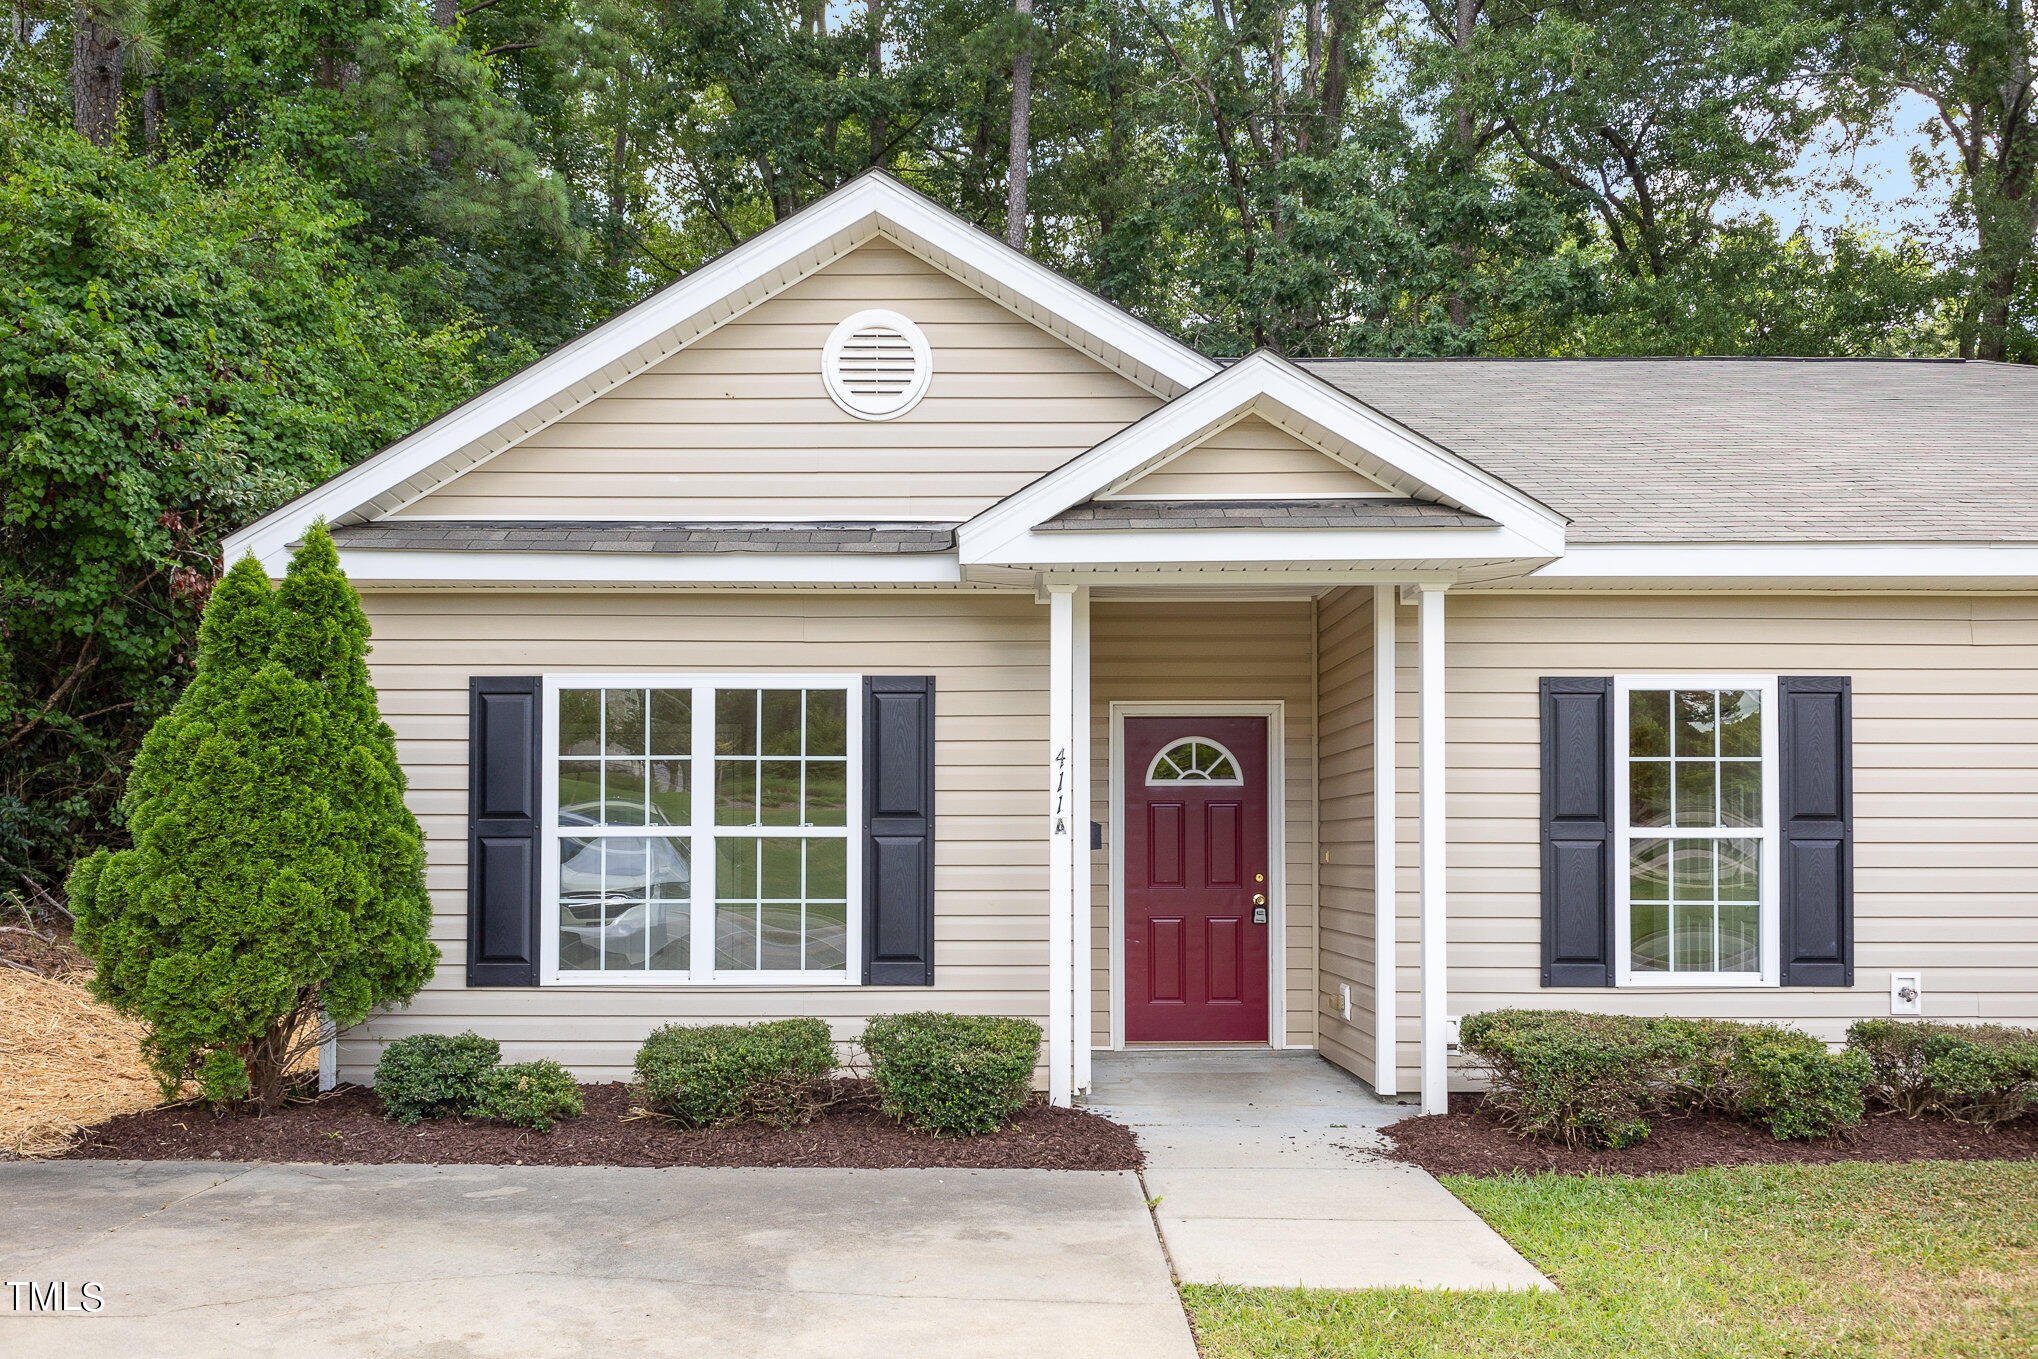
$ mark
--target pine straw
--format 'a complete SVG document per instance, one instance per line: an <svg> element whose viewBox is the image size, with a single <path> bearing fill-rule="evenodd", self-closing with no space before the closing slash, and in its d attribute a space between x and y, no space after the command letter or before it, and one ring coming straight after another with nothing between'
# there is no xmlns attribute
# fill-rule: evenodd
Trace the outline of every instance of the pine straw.
<svg viewBox="0 0 2038 1359"><path fill-rule="evenodd" d="M146 1029L93 1000L86 988L89 972L47 978L0 968L0 1159L53 1157L65 1153L82 1129L119 1114L156 1107L161 1101L156 1080L140 1058L139 1045Z"/></svg>

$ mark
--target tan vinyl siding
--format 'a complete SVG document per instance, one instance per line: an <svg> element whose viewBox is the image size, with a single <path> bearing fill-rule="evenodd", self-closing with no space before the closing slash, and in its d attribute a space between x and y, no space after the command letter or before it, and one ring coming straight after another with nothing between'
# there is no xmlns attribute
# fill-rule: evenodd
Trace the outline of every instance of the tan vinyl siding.
<svg viewBox="0 0 2038 1359"><path fill-rule="evenodd" d="M1371 1083L1376 1079L1374 861L1373 591L1369 586L1338 590L1321 601L1318 610L1319 793L1322 894L1318 942L1321 964L1318 1049L1329 1059ZM1352 1018L1344 1020L1340 983L1351 988Z"/></svg>
<svg viewBox="0 0 2038 1359"><path fill-rule="evenodd" d="M1046 612L1030 598L980 594L701 594L644 592L593 593L372 593L365 597L374 630L373 677L410 781L408 801L425 830L440 972L408 1009L373 1017L339 1044L342 1079L366 1079L384 1041L413 1033L474 1031L502 1040L507 1060L553 1056L593 1079L623 1078L645 1033L665 1021L818 1015L829 1021L839 1039L852 1038L870 1013L929 1008L1046 1018ZM621 987L465 988L468 686L472 674L690 671L932 673L937 683L936 985L931 988L793 987Z"/></svg>
<svg viewBox="0 0 2038 1359"><path fill-rule="evenodd" d="M867 244L399 512L443 518L584 518L965 519L1156 408L1158 400L1113 370L887 241ZM927 397L905 415L885 422L855 419L834 405L821 382L821 353L829 332L844 317L870 306L894 309L922 326L931 347L934 373Z"/></svg>
<svg viewBox="0 0 2038 1359"><path fill-rule="evenodd" d="M1510 594L1451 593L1447 600L1451 1014L1522 1005L1789 1021L1836 1040L1853 1019L1887 1014L1890 971L1921 969L1925 1014L1940 1018L2038 1024L2038 639L2038 597ZM1692 991L1540 988L1538 677L1714 671L1853 677L1856 859L1856 986ZM1414 614L1403 608L1399 628L1401 877L1399 1065L1412 1083L1417 1063L1416 991Z"/></svg>
<svg viewBox="0 0 2038 1359"><path fill-rule="evenodd" d="M1249 415L1103 498L1291 499L1392 494L1388 490L1259 417Z"/></svg>
<svg viewBox="0 0 2038 1359"><path fill-rule="evenodd" d="M1290 1046L1315 1045L1317 989L1314 840L1315 836L1314 625L1311 602L1299 601L1097 602L1092 606L1092 818L1107 826L1107 837L1119 833L1110 798L1110 706L1112 702L1280 702L1284 705L1286 944L1285 1012ZM1095 1046L1110 1045L1110 859L1108 848L1093 854L1092 1017Z"/></svg>

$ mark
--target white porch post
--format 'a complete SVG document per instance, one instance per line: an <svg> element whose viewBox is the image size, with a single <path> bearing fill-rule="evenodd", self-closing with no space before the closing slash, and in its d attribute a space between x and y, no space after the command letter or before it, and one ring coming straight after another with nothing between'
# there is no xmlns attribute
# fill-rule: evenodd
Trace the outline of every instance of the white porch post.
<svg viewBox="0 0 2038 1359"><path fill-rule="evenodd" d="M1046 587L1049 610L1049 785L1048 981L1049 995L1047 1041L1050 1103L1063 1107L1072 1103L1073 1059L1073 1005L1074 881L1076 810L1074 803L1075 707L1075 586L1052 584Z"/></svg>
<svg viewBox="0 0 2038 1359"><path fill-rule="evenodd" d="M1398 1094L1397 989L1398 836L1397 795L1397 587L1376 584L1373 594L1373 730L1374 734L1373 835L1375 1091L1382 1096Z"/></svg>
<svg viewBox="0 0 2038 1359"><path fill-rule="evenodd" d="M1073 746L1071 794L1075 820L1072 830L1072 985L1074 1090L1086 1093L1092 1085L1093 1009L1092 1003L1093 865L1089 829L1092 807L1091 617L1089 588L1080 586L1073 597Z"/></svg>
<svg viewBox="0 0 2038 1359"><path fill-rule="evenodd" d="M1419 772L1419 841L1421 1004L1421 1107L1424 1114L1448 1112L1446 1033L1447 1002L1446 889L1445 593L1442 586L1421 585L1418 604Z"/></svg>

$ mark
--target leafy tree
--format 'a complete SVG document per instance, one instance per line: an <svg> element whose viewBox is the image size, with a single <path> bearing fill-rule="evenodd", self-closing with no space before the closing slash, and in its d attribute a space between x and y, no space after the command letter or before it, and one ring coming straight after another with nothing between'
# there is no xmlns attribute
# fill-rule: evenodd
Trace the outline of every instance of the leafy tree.
<svg viewBox="0 0 2038 1359"><path fill-rule="evenodd" d="M405 782L365 667L369 626L322 524L311 531L273 594L259 564L246 557L227 574L204 613L194 682L142 744L122 807L134 848L93 853L68 880L80 944L97 962L92 988L102 1001L148 1024L145 1052L168 1097L187 1079L215 1104L250 1099L265 1113L286 1100L290 1067L316 1044L321 1014L343 1027L362 1020L372 1007L407 1001L434 971L422 836L402 798Z"/></svg>
<svg viewBox="0 0 2038 1359"><path fill-rule="evenodd" d="M8 880L47 881L88 844L103 841L124 763L189 675L192 632L215 576L221 536L412 429L484 381L474 326L458 320L420 334L395 302L345 266L340 237L349 224L279 164L252 165L215 184L196 155L174 155L157 164L0 116L0 492L0 854Z"/></svg>
<svg viewBox="0 0 2038 1359"><path fill-rule="evenodd" d="M2038 76L2034 76L2033 16L2026 0L1843 0L1835 8L1848 25L1847 68L1884 107L1893 92L1910 92L1930 102L1931 116L1920 129L1932 150L1951 149L1950 234L1960 241L1951 263L1962 293L1954 311L1959 350L1967 358L2038 360ZM1913 172L1920 180L1937 180L1948 173L1934 155L1914 154Z"/></svg>

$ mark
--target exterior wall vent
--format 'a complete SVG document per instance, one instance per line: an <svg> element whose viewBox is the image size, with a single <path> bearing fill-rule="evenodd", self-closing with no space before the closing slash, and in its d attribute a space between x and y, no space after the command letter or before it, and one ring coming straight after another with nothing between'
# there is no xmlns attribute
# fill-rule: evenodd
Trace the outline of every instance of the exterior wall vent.
<svg viewBox="0 0 2038 1359"><path fill-rule="evenodd" d="M822 352L822 374L828 394L845 412L864 420L888 420L904 414L925 396L932 374L931 352L923 331L906 317L887 310L866 310L847 317L831 333Z"/></svg>

